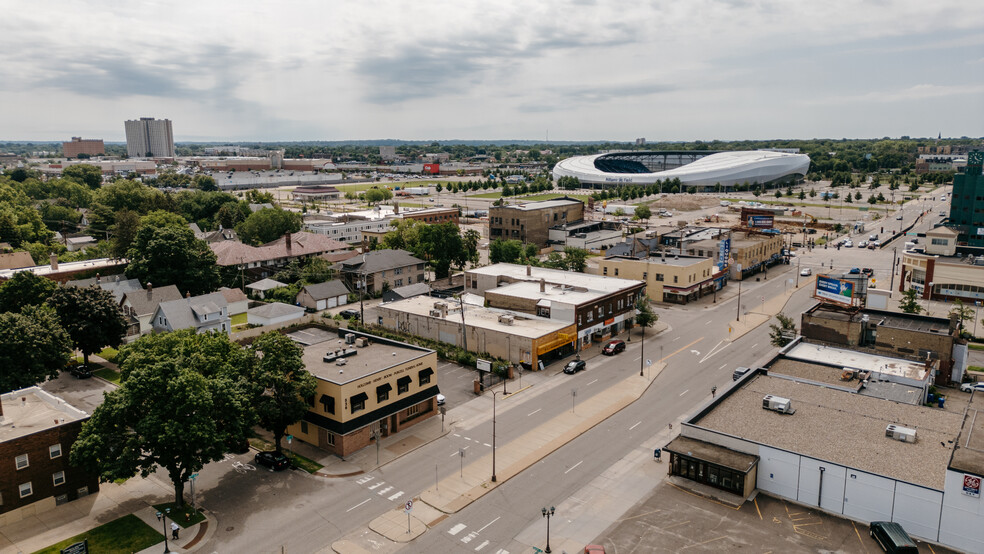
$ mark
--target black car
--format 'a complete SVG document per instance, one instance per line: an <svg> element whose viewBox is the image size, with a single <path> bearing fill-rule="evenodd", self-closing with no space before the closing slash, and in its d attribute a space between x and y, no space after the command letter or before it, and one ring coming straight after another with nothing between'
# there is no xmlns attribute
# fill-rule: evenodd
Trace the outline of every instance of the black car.
<svg viewBox="0 0 984 554"><path fill-rule="evenodd" d="M578 360L569 362L564 368L563 372L567 374L573 374L586 368L585 362L581 360Z"/></svg>
<svg viewBox="0 0 984 554"><path fill-rule="evenodd" d="M91 378L93 374L90 368L83 364L78 364L71 367L70 372L72 375L79 379Z"/></svg>
<svg viewBox="0 0 984 554"><path fill-rule="evenodd" d="M282 470L287 468L290 466L290 462L286 455L280 452L272 451L261 451L256 454L254 460L256 464L264 466L276 471Z"/></svg>
<svg viewBox="0 0 984 554"><path fill-rule="evenodd" d="M360 320L360 312L356 310L352 309L347 309L340 312L339 311L339 315L345 319L351 319Z"/></svg>
<svg viewBox="0 0 984 554"><path fill-rule="evenodd" d="M873 274L873 269L871 268L863 268L860 273L870 278Z"/></svg>

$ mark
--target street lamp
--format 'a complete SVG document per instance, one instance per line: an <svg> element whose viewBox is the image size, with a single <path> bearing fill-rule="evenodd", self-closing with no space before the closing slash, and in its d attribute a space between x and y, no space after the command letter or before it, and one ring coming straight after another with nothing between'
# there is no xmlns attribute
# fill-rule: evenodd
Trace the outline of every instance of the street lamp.
<svg viewBox="0 0 984 554"><path fill-rule="evenodd" d="M549 526L550 518L554 515L555 511L555 507L551 506L550 508L543 507L541 510L542 517L545 517L547 520L547 535L546 547L544 551L546 554L550 554L551 550L549 542Z"/></svg>
<svg viewBox="0 0 984 554"><path fill-rule="evenodd" d="M492 471L491 482L495 482L497 481L495 469L496 438L496 398L497 392L493 390L492 392L493 396L493 418L492 441Z"/></svg>
<svg viewBox="0 0 984 554"><path fill-rule="evenodd" d="M171 552L168 546L167 531L167 527L166 520L170 513L170 508L165 508L164 513L157 511L156 514L157 519L162 522L163 529L164 533L165 543L165 548L164 553L167 554Z"/></svg>

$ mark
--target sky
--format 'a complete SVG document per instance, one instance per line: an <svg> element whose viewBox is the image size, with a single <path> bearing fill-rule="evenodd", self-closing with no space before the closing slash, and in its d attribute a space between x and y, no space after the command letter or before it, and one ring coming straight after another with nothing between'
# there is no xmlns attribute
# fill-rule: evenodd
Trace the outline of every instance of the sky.
<svg viewBox="0 0 984 554"><path fill-rule="evenodd" d="M217 1L2 0L0 23L0 140L67 140L72 136L123 141L125 120L148 117L172 119L175 141L425 140L504 140L631 141L640 136L650 141L706 140L984 136L984 2L964 0L653 0L498 0L494 2L361 0Z"/></svg>

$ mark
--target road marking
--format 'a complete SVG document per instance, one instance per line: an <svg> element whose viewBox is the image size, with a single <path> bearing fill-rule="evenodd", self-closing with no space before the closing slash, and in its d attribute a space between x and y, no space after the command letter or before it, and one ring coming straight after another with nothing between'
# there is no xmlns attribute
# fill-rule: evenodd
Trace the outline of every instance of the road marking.
<svg viewBox="0 0 984 554"><path fill-rule="evenodd" d="M711 323L712 323L713 320L710 320L706 322L705 325L707 325Z"/></svg>
<svg viewBox="0 0 984 554"><path fill-rule="evenodd" d="M479 551L480 550L489 544L489 542L490 541L486 540L483 542L475 548L475 551Z"/></svg>
<svg viewBox="0 0 984 554"><path fill-rule="evenodd" d="M487 443L483 443L483 445L487 447L491 447L491 445Z"/></svg>
<svg viewBox="0 0 984 554"><path fill-rule="evenodd" d="M686 390L679 394L680 398L681 397L688 392L689 392L689 389Z"/></svg>
<svg viewBox="0 0 984 554"><path fill-rule="evenodd" d="M461 437L461 435L456 433L452 436L459 437Z"/></svg>
<svg viewBox="0 0 984 554"><path fill-rule="evenodd" d="M365 476L365 477L358 479L356 482L361 485L366 483L374 479L374 477L372 476Z"/></svg>
<svg viewBox="0 0 984 554"><path fill-rule="evenodd" d="M402 491L399 492L387 498L391 501L395 500L403 495L405 493Z"/></svg>
<svg viewBox="0 0 984 554"><path fill-rule="evenodd" d="M498 554L509 554L509 552L505 550L501 549L500 549L495 553Z"/></svg>
<svg viewBox="0 0 984 554"><path fill-rule="evenodd" d="M723 365L719 367L719 370L724 368L729 364L723 364Z"/></svg>
<svg viewBox="0 0 984 554"><path fill-rule="evenodd" d="M758 343L754 343L756 344L752 345L751 349L754 349L757 345L758 347Z"/></svg>
<svg viewBox="0 0 984 554"><path fill-rule="evenodd" d="M379 487L385 483L383 482L379 482L372 486L368 487L369 490L373 490Z"/></svg>
<svg viewBox="0 0 984 554"><path fill-rule="evenodd" d="M456 535L462 530L466 528L466 524L459 523L451 528L448 532L452 536Z"/></svg>
<svg viewBox="0 0 984 554"><path fill-rule="evenodd" d="M468 543L477 536L477 532L473 532L461 538L462 542L467 544Z"/></svg>
<svg viewBox="0 0 984 554"><path fill-rule="evenodd" d="M389 486L379 491L377 494L381 496L390 491L394 488L393 486Z"/></svg>
<svg viewBox="0 0 984 554"><path fill-rule="evenodd" d="M584 460L580 461L576 464L563 473L565 473L566 474L573 470L584 462L582 461Z"/></svg>
<svg viewBox="0 0 984 554"><path fill-rule="evenodd" d="M590 385L598 381L598 379L596 379L594 380L589 382L589 383L585 386Z"/></svg>
<svg viewBox="0 0 984 554"><path fill-rule="evenodd" d="M372 499L366 499L366 500L359 504L358 504L347 510L347 512L350 512L355 509L369 502Z"/></svg>
<svg viewBox="0 0 984 554"><path fill-rule="evenodd" d="M699 361L702 363L711 357L719 353L732 344L731 342L726 342L725 340L721 340ZM723 342L725 346L721 346Z"/></svg>
<svg viewBox="0 0 984 554"><path fill-rule="evenodd" d="M678 336L671 340L673 341L670 342L674 342L678 340L679 340L680 337Z"/></svg>
<svg viewBox="0 0 984 554"><path fill-rule="evenodd" d="M476 530L476 534L479 533L488 527L493 524L501 518L501 516L499 516L481 528L477 531Z"/></svg>
<svg viewBox="0 0 984 554"><path fill-rule="evenodd" d="M641 421L638 422L629 428L630 431L634 429L636 427L641 424Z"/></svg>
<svg viewBox="0 0 984 554"><path fill-rule="evenodd" d="M540 409L538 409L528 414L528 416L532 416L542 410Z"/></svg>

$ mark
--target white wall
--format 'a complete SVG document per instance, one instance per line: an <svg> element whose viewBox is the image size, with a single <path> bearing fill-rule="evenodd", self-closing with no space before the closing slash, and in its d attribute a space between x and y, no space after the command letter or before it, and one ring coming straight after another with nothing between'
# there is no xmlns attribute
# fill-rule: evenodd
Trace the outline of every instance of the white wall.
<svg viewBox="0 0 984 554"><path fill-rule="evenodd" d="M961 472L947 471L944 488L945 491L940 525L939 542L955 547L968 552L984 552L984 526L981 521L984 516L984 503L982 498L969 496L963 493L963 479L965 475Z"/></svg>
<svg viewBox="0 0 984 554"><path fill-rule="evenodd" d="M799 469L799 455L790 453L761 445L759 453L760 458L757 482L757 487L767 492L780 496L792 499L798 499Z"/></svg>
<svg viewBox="0 0 984 554"><path fill-rule="evenodd" d="M939 519L942 507L943 493L901 482L896 482L895 501L893 512L893 521L900 523L909 534L935 541L938 537L939 525Z"/></svg>
<svg viewBox="0 0 984 554"><path fill-rule="evenodd" d="M892 516L896 481L853 469L848 469L844 494L844 515L864 522L879 521L893 521Z"/></svg>
<svg viewBox="0 0 984 554"><path fill-rule="evenodd" d="M836 513L842 513L847 468L841 466L806 457L801 457L798 493L797 500L801 503L820 507L825 510ZM824 468L821 488L821 475L820 468ZM817 497L822 493L822 498Z"/></svg>

